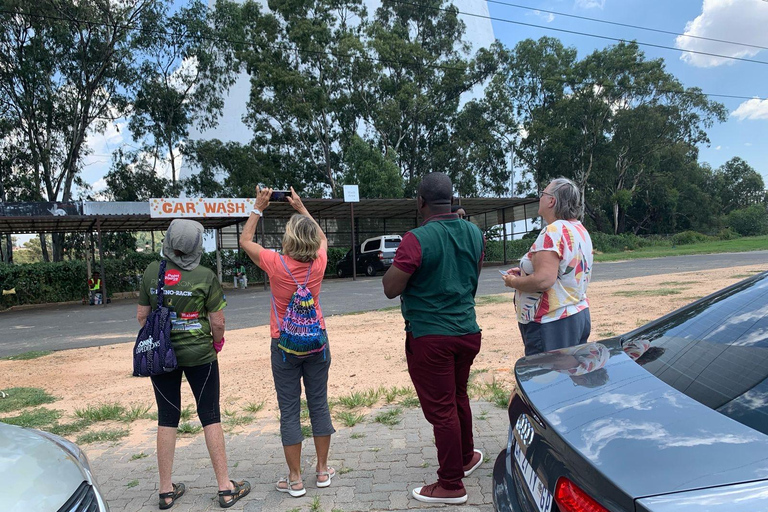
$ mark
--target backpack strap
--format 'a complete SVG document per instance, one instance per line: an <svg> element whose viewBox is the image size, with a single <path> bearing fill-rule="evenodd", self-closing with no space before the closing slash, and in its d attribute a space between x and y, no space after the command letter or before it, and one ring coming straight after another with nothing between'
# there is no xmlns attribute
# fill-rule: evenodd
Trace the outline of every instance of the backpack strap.
<svg viewBox="0 0 768 512"><path fill-rule="evenodd" d="M157 308L163 307L164 297L163 289L164 287L164 281L166 270L166 260L161 260L159 268L158 278L157 293Z"/></svg>
<svg viewBox="0 0 768 512"><path fill-rule="evenodd" d="M306 277L303 285L300 285L298 281L294 277L288 268L281 254L278 254L281 262L284 268L288 274L297 286L302 286L306 287L307 284L310 277L313 262L311 262L308 268Z"/></svg>

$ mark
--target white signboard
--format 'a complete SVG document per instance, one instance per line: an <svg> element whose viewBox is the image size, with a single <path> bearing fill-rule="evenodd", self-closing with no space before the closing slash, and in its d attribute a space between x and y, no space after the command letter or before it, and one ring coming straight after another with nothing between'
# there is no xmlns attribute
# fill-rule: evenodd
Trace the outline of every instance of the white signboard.
<svg viewBox="0 0 768 512"><path fill-rule="evenodd" d="M343 185L344 195L344 202L360 202L359 194L359 190L358 185Z"/></svg>
<svg viewBox="0 0 768 512"><path fill-rule="evenodd" d="M151 198L150 203L150 214L152 218L199 218L222 217L248 217L255 204L255 199L231 198L178 198L174 199L162 198Z"/></svg>

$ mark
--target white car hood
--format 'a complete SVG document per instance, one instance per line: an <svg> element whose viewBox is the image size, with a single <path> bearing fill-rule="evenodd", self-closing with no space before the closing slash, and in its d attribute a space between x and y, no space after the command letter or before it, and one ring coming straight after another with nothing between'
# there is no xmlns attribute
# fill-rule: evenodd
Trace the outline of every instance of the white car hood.
<svg viewBox="0 0 768 512"><path fill-rule="evenodd" d="M57 512L72 495L82 482L87 480L80 463L75 457L51 441L31 430L0 423L0 503L4 504L3 509L12 512L32 511L41 512Z"/></svg>

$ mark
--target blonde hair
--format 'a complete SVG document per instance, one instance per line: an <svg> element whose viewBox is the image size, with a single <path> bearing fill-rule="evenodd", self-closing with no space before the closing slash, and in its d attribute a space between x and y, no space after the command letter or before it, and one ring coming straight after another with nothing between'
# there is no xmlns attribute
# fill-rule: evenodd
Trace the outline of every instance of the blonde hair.
<svg viewBox="0 0 768 512"><path fill-rule="evenodd" d="M321 243L320 231L316 223L311 218L298 214L294 214L287 222L284 235L282 241L282 245L284 254L299 262L310 262L316 260Z"/></svg>

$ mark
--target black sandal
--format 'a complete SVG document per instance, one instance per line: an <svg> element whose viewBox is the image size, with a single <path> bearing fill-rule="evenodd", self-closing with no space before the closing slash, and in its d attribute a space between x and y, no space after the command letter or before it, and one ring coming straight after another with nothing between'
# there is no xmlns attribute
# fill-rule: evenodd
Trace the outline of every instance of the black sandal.
<svg viewBox="0 0 768 512"><path fill-rule="evenodd" d="M234 490L226 490L218 492L219 504L221 508L228 508L232 506L241 498L245 497L250 492L251 488L250 483L246 481L237 482L230 480L235 488ZM232 497L229 501L225 500L224 497Z"/></svg>
<svg viewBox="0 0 768 512"><path fill-rule="evenodd" d="M173 484L173 491L159 494L159 508L163 510L171 508L175 503L175 501L183 495L185 491L185 486L182 482L178 484ZM171 498L170 502L165 501L166 498Z"/></svg>

